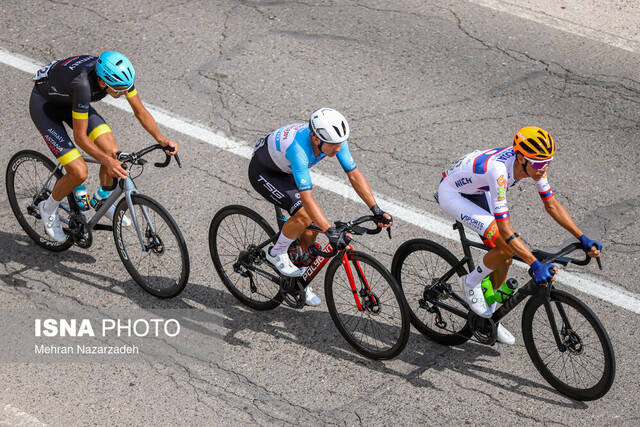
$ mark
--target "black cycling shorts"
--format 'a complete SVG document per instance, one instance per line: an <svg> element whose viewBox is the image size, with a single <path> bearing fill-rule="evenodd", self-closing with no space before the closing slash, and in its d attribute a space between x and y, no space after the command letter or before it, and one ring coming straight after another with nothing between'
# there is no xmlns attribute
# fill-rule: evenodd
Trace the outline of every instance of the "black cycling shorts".
<svg viewBox="0 0 640 427"><path fill-rule="evenodd" d="M265 137L258 142L252 158L250 162L248 172L249 180L254 189L265 199L275 205L287 211L292 217L302 206L299 190L297 188L293 175L282 172L273 162L269 154Z"/></svg>
<svg viewBox="0 0 640 427"><path fill-rule="evenodd" d="M71 105L56 103L49 101L34 87L31 96L29 106L30 114L33 122L40 132L49 148L58 161L63 165L67 164L81 156L68 134L63 124L64 122L73 129L72 110ZM88 114L88 124L87 135L93 142L99 136L111 130L104 120L91 105Z"/></svg>

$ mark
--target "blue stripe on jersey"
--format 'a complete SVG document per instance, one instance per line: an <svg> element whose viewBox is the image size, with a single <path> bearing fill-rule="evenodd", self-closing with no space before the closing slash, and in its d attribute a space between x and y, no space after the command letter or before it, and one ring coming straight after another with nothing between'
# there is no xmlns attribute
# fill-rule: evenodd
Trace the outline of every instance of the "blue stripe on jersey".
<svg viewBox="0 0 640 427"><path fill-rule="evenodd" d="M503 221L509 218L509 211L505 211L507 212L497 213L495 213L494 216L497 222L502 221Z"/></svg>
<svg viewBox="0 0 640 427"><path fill-rule="evenodd" d="M490 187L488 186L482 186L484 187L479 187L478 190L484 191L488 191L486 192L490 191Z"/></svg>
<svg viewBox="0 0 640 427"><path fill-rule="evenodd" d="M504 148L495 148L487 151L481 154L474 159L474 173L479 174L484 174L487 169L487 164L490 158L495 155L511 147L506 147Z"/></svg>

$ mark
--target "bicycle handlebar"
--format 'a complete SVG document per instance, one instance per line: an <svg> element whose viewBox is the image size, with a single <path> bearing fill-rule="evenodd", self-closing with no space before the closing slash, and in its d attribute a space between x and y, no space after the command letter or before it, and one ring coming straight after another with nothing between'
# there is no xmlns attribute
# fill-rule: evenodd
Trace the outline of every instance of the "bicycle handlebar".
<svg viewBox="0 0 640 427"><path fill-rule="evenodd" d="M556 253L550 253L539 250L532 251L532 253L537 259L546 264L553 263L557 263L565 266L570 263L582 266L588 265L592 259L588 254L588 250L585 250L580 242L573 242ZM573 258L565 256L577 250L581 250L586 254L584 259ZM600 258L595 257L599 267L602 271L602 264Z"/></svg>
<svg viewBox="0 0 640 427"><path fill-rule="evenodd" d="M335 225L337 230L342 233L350 233L358 235L371 234L378 234L383 229L376 224L376 228L359 227L358 225L369 221L376 222L375 217L371 215L367 215L348 222L336 221ZM331 252L325 252L312 246L311 246L308 251L314 256L318 256L328 258L335 256L339 251L337 248L331 248ZM316 231L323 232L318 229L312 228ZM390 236L390 230L388 231Z"/></svg>
<svg viewBox="0 0 640 427"><path fill-rule="evenodd" d="M122 162L121 166L126 170L128 167L127 163L143 165L147 163L142 157L149 153L158 149L162 149L165 153L165 158L164 162L155 162L153 165L160 168L168 166L171 160L171 156L166 152L173 152L173 147L164 147L160 144L154 144L143 149L135 153L128 153L116 152L118 160ZM111 191L115 189L118 184L118 178L113 178L113 182L111 186L107 187L102 187L107 191ZM179 167L182 167L178 154L175 154L174 157Z"/></svg>

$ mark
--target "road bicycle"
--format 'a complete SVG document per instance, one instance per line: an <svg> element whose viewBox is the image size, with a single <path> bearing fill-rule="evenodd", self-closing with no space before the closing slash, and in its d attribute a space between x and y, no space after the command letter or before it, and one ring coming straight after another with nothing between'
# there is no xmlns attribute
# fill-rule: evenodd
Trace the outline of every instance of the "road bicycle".
<svg viewBox="0 0 640 427"><path fill-rule="evenodd" d="M557 289L554 285L540 286L532 279L516 292L488 319L482 318L469 309L460 289L459 278L475 268L470 247L488 251L491 247L467 239L463 225L457 220L453 227L459 231L464 257L459 259L438 243L424 239L411 239L399 247L394 256L391 270L404 292L410 307L412 324L422 333L434 341L444 345L460 345L473 337L482 344L493 345L496 340L497 323L526 298L530 297L523 310L521 324L524 342L530 358L544 379L562 394L577 400L595 400L605 395L612 386L615 375L615 358L612 343L602 323L587 305L574 296L565 291ZM552 254L538 250L531 252L543 263L552 263L566 266L570 263L582 266L589 264L591 258L577 241ZM584 252L586 259L576 259L565 256L575 251ZM521 260L516 254L513 259ZM600 259L596 258L601 269Z"/></svg>
<svg viewBox="0 0 640 427"><path fill-rule="evenodd" d="M210 251L215 268L225 286L244 305L257 310L268 310L276 308L283 302L293 308L300 309L305 306L305 288L328 263L324 284L326 302L332 319L340 333L358 352L372 359L391 359L403 350L408 340L410 329L409 309L397 283L384 265L368 254L356 251L349 245L343 250L333 249L329 243L321 250L310 249L316 257L301 277L295 278L280 275L274 267L266 261L265 254L268 246L277 240L278 235L264 218L254 211L244 206L232 205L219 210L212 220L209 232ZM342 232L349 232L354 235L377 234L381 228L367 229L358 225L367 222L375 222L374 216L365 216L349 222L336 222L336 228ZM280 231L286 219L280 208L276 207L276 217ZM320 232L319 228L312 225L309 229Z"/></svg>
<svg viewBox="0 0 640 427"><path fill-rule="evenodd" d="M190 264L186 243L176 223L164 207L150 197L138 192L133 181L143 173L146 160L142 157L153 151L164 148L159 144L155 144L135 153L117 153L124 169L138 168L139 172L134 178L129 173L126 179L115 179L111 188L102 187L112 192L89 221L86 216L89 211L81 210L72 191L60 205L59 211L64 232L69 236L62 244L52 239L46 234L38 208L38 204L49 197L57 181L63 177L64 167L60 164L56 165L46 156L36 151L24 150L15 154L8 163L6 174L6 190L12 210L22 228L36 244L50 251L57 252L67 250L74 244L82 248L89 248L93 242L93 230L113 231L117 251L126 269L134 280L146 291L160 298L174 297L183 290L188 280ZM112 225L98 224L108 209L124 194L116 207ZM157 167L166 167L172 158L167 153L164 163L153 163ZM88 163L100 164L95 159L83 154L83 159ZM177 155L176 160L181 168Z"/></svg>

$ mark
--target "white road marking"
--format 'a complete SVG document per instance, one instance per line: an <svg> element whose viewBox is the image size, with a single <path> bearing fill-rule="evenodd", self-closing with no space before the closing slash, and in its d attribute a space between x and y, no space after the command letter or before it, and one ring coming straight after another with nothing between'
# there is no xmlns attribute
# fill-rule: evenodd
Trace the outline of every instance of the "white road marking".
<svg viewBox="0 0 640 427"><path fill-rule="evenodd" d="M158 123L166 127L247 159L251 157L252 145L248 143L231 139L222 133L152 105L145 104ZM640 296L614 284L603 281L595 276L561 271L557 280L584 293L594 296L631 311L640 314ZM380 205L390 212L396 217L430 232L454 241L459 241L459 235L452 230L452 221L411 206L403 202L392 199L380 194L376 193L376 198ZM348 185L334 177L318 172L311 171L311 175L315 185L354 201L360 202L359 198L353 189ZM0 47L0 62L26 72L33 74L42 66L28 58L8 52ZM103 102L122 110L132 112L127 102L123 99L105 98ZM521 263L514 263L522 267L527 267Z"/></svg>
<svg viewBox="0 0 640 427"><path fill-rule="evenodd" d="M43 426L47 425L40 421L35 417L28 414L22 411L10 404L6 404L3 409L3 413L0 419L0 425L15 426Z"/></svg>
<svg viewBox="0 0 640 427"><path fill-rule="evenodd" d="M566 32L573 34L631 52L640 52L640 43L622 38L615 35L594 29L543 13L517 5L498 0L466 0L470 3L476 4L487 8L515 16Z"/></svg>

